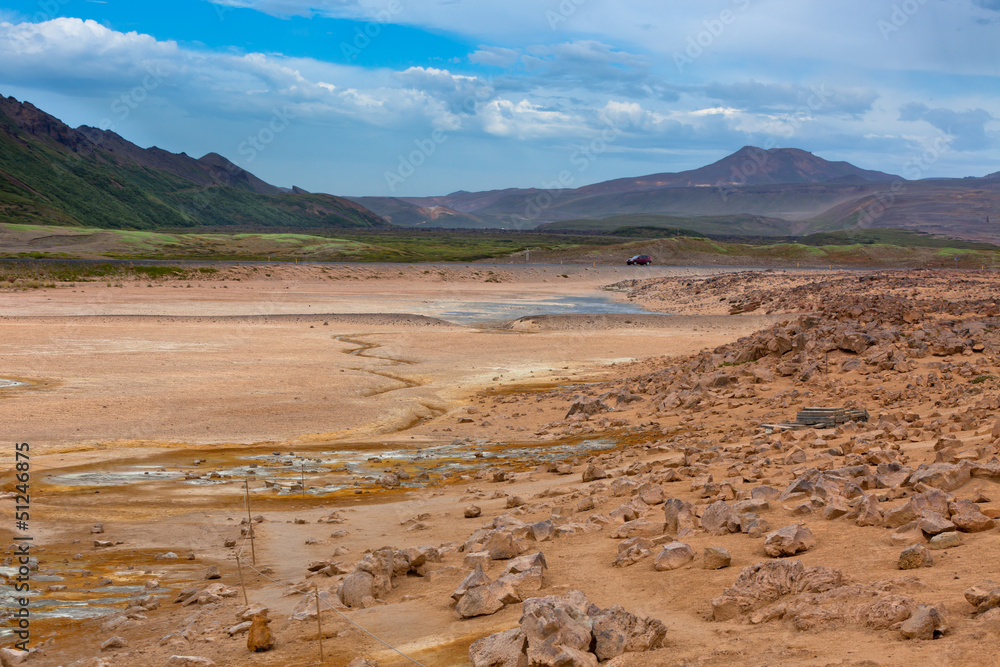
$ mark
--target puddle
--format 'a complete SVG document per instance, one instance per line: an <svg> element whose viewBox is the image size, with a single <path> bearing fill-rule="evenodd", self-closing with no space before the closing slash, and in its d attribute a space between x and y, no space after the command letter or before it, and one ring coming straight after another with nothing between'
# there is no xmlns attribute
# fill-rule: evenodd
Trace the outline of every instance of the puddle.
<svg viewBox="0 0 1000 667"><path fill-rule="evenodd" d="M26 386L28 383L8 379L0 378L0 388L6 388L22 386Z"/></svg>
<svg viewBox="0 0 1000 667"><path fill-rule="evenodd" d="M118 612L128 606L129 601L153 594L162 600L170 591L164 588L146 589L144 584L133 583L126 580L150 579L155 576L138 571L116 571L106 575L114 583L99 587L86 585L95 581L96 575L86 570L68 568L59 572L45 567L31 574L32 589L28 592L16 592L8 577L17 577L17 567L0 567L0 623L6 620L8 611L17 607L16 598L27 596L30 600L31 619L41 621L49 619L60 621L83 620L105 616ZM44 583L65 582L65 589L50 592ZM12 627L0 627L0 638L9 637L13 631Z"/></svg>
<svg viewBox="0 0 1000 667"><path fill-rule="evenodd" d="M55 476L48 476L47 480L53 483L66 486L119 486L145 482L178 479L184 479L184 473L163 471L158 465L155 471L138 467L108 472L87 472L71 473Z"/></svg>
<svg viewBox="0 0 1000 667"><path fill-rule="evenodd" d="M320 449L285 452L277 451L239 454L222 464L208 461L198 466L153 466L123 465L110 469L77 471L43 477L48 484L73 487L109 487L157 483L208 487L231 484L241 490L244 480L250 480L253 489L264 488L277 495L304 494L319 496L353 489L362 490L376 487L386 472L401 473L400 488L417 488L442 483L459 475L471 474L482 468L498 466L522 468L615 449L620 444L609 438L535 444L483 443L454 442L444 445L400 448L359 446L334 450Z"/></svg>
<svg viewBox="0 0 1000 667"><path fill-rule="evenodd" d="M566 296L562 297L541 297L520 301L438 301L433 303L439 310L437 317L460 324L478 324L494 321L503 321L536 315L597 314L647 314L651 312L633 304L616 301L600 296Z"/></svg>

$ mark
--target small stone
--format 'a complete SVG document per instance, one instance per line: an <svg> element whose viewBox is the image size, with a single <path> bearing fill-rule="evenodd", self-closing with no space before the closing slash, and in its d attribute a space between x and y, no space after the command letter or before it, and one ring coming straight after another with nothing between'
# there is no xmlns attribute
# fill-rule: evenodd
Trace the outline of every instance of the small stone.
<svg viewBox="0 0 1000 667"><path fill-rule="evenodd" d="M806 526L799 524L793 524L768 534L765 539L764 549L766 554L773 557L791 556L809 549L815 546L815 539L811 532Z"/></svg>
<svg viewBox="0 0 1000 667"><path fill-rule="evenodd" d="M220 579L221 575L219 571L217 566L211 565L207 570L204 578L207 580L211 580Z"/></svg>
<svg viewBox="0 0 1000 667"><path fill-rule="evenodd" d="M709 570L722 569L731 566L731 556L727 549L720 547L705 547L703 554L703 568Z"/></svg>
<svg viewBox="0 0 1000 667"><path fill-rule="evenodd" d="M917 544L906 548L900 554L897 564L897 568L901 570L917 569L923 567L930 567L933 562L928 550L923 544Z"/></svg>
<svg viewBox="0 0 1000 667"><path fill-rule="evenodd" d="M487 568L492 563L492 559L488 551L480 551L478 552L472 552L465 555L463 561L463 566L470 569L474 569L478 566L482 568Z"/></svg>
<svg viewBox="0 0 1000 667"><path fill-rule="evenodd" d="M919 605L916 609L900 628L900 632L904 638L928 640L937 639L944 635L947 631L947 624L943 615L937 608L926 605Z"/></svg>
<svg viewBox="0 0 1000 667"><path fill-rule="evenodd" d="M994 520L982 513L977 505L969 501L961 501L952 504L951 509L952 512L951 521L960 531L970 533L981 532L992 529L995 525Z"/></svg>
<svg viewBox="0 0 1000 667"><path fill-rule="evenodd" d="M361 657L356 657L349 663L348 663L347 667L380 667L380 663L377 661L372 659Z"/></svg>
<svg viewBox="0 0 1000 667"><path fill-rule="evenodd" d="M665 571L674 570L679 568L694 560L694 555L693 551L689 545L685 543L675 541L665 545L662 550L656 557L654 561L654 569L657 571Z"/></svg>
<svg viewBox="0 0 1000 667"><path fill-rule="evenodd" d="M481 516L481 508L475 505L471 505L465 508L464 513L465 518L477 518Z"/></svg>
<svg viewBox="0 0 1000 667"><path fill-rule="evenodd" d="M262 610L252 616L252 624L249 631L247 642L247 647L250 652L263 652L271 650L274 646L274 638L269 626L268 614L266 610Z"/></svg>
<svg viewBox="0 0 1000 667"><path fill-rule="evenodd" d="M494 586L489 584L469 588L456 605L456 612L463 618L470 618L494 614L505 606L503 601L497 595Z"/></svg>
<svg viewBox="0 0 1000 667"><path fill-rule="evenodd" d="M104 641L100 646L101 650L104 651L114 649L123 648L127 645L127 641L123 638L119 636L114 636Z"/></svg>
<svg viewBox="0 0 1000 667"><path fill-rule="evenodd" d="M978 583L965 591L964 596L969 603L977 608L977 613L983 613L1000 605L1000 586L994 580L985 580Z"/></svg>
<svg viewBox="0 0 1000 667"><path fill-rule="evenodd" d="M216 663L208 658L197 656L189 656L173 655L164 663L163 667L216 667Z"/></svg>
<svg viewBox="0 0 1000 667"><path fill-rule="evenodd" d="M701 517L702 527L709 533L713 535L724 535L730 532L730 524L734 524L738 525L735 514L729 504L724 501L720 500L707 507Z"/></svg>
<svg viewBox="0 0 1000 667"><path fill-rule="evenodd" d="M592 464L587 467L582 476L582 482L589 482L607 478L608 476L604 470L598 466Z"/></svg>
<svg viewBox="0 0 1000 667"><path fill-rule="evenodd" d="M962 542L961 534L957 532L945 532L931 538L928 545L931 550L938 550L952 548L961 546Z"/></svg>
<svg viewBox="0 0 1000 667"><path fill-rule="evenodd" d="M924 510L921 514L922 516L918 524L920 529L927 535L936 535L945 532L957 530L955 524L950 521L940 514L929 510Z"/></svg>
<svg viewBox="0 0 1000 667"><path fill-rule="evenodd" d="M469 649L469 659L473 667L523 667L528 664L525 652L527 639L519 627L510 630L485 637L474 642Z"/></svg>

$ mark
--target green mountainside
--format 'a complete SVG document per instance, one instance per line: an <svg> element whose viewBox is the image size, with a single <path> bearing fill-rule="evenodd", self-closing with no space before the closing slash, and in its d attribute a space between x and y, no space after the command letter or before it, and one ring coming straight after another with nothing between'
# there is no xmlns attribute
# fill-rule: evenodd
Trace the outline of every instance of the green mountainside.
<svg viewBox="0 0 1000 667"><path fill-rule="evenodd" d="M96 227L112 229L259 228L366 229L389 228L390 224L359 204L331 195L283 190L263 182L215 153L199 159L154 148L143 149L110 132L89 128L73 129L30 104L0 97L0 218L1 222Z"/></svg>

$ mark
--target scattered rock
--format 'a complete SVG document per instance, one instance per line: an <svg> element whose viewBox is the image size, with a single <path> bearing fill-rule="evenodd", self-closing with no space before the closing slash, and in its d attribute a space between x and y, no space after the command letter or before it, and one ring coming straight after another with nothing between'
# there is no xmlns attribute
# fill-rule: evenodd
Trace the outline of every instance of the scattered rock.
<svg viewBox="0 0 1000 667"><path fill-rule="evenodd" d="M962 538L960 533L956 532L946 532L934 536L929 540L928 547L932 550L939 550L957 547L962 544Z"/></svg>
<svg viewBox="0 0 1000 667"><path fill-rule="evenodd" d="M793 524L768 534L765 539L764 549L766 554L773 557L791 556L809 549L815 546L815 539L808 527L801 524Z"/></svg>
<svg viewBox="0 0 1000 667"><path fill-rule="evenodd" d="M510 630L485 637L474 642L469 649L469 658L473 667L529 667L526 652L527 639L519 627Z"/></svg>
<svg viewBox="0 0 1000 667"><path fill-rule="evenodd" d="M924 567L930 567L933 562L932 558L927 548L921 544L917 544L906 548L900 554L897 564L897 568L901 570L918 569Z"/></svg>
<svg viewBox="0 0 1000 667"><path fill-rule="evenodd" d="M720 500L707 507L701 517L702 526L709 534L716 535L721 535L739 531L739 520L733 510L727 502Z"/></svg>
<svg viewBox="0 0 1000 667"><path fill-rule="evenodd" d="M658 620L634 616L617 606L602 610L591 603L581 591L572 591L564 596L533 598L524 601L519 627L477 641L470 647L469 658L473 667L525 667L529 665L548 666L596 666L599 660L608 660L629 652L655 650L662 647L667 628Z"/></svg>
<svg viewBox="0 0 1000 667"><path fill-rule="evenodd" d="M920 639L925 640L938 639L947 632L947 624L943 615L937 608L926 605L919 605L912 614L900 627L900 634L907 639Z"/></svg>
<svg viewBox="0 0 1000 667"><path fill-rule="evenodd" d="M674 570L679 568L694 560L694 554L692 549L688 544L676 541L665 545L660 553L656 557L654 563L654 569L657 571L665 571Z"/></svg>
<svg viewBox="0 0 1000 667"><path fill-rule="evenodd" d="M703 554L703 568L710 570L722 569L731 566L731 555L727 549L720 547L705 547Z"/></svg>
<svg viewBox="0 0 1000 667"><path fill-rule="evenodd" d="M348 663L347 667L380 667L380 663L375 660L363 657L356 657L349 663Z"/></svg>
<svg viewBox="0 0 1000 667"><path fill-rule="evenodd" d="M216 663L208 658L195 656L187 656L173 655L164 663L163 667L215 667Z"/></svg>
<svg viewBox="0 0 1000 667"><path fill-rule="evenodd" d="M101 643L100 647L102 651L123 648L128 645L127 641L123 638L119 636L114 636ZM7 661L2 661L6 665Z"/></svg>
<svg viewBox="0 0 1000 667"><path fill-rule="evenodd" d="M268 612L265 609L253 615L247 641L247 647L250 652L265 652L271 650L274 646L274 638L269 626Z"/></svg>

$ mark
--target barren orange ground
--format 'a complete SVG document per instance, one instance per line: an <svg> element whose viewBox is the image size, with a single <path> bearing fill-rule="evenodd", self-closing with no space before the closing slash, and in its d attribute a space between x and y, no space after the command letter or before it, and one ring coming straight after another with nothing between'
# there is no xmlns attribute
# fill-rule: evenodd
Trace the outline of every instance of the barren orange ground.
<svg viewBox="0 0 1000 667"><path fill-rule="evenodd" d="M318 662L315 619L291 620L289 615L307 598L287 591L301 582L335 590L338 578L306 578L308 563L329 558L353 565L368 548L460 544L480 525L502 514L533 522L592 497L596 513L609 513L624 501L580 481L590 451L572 449L601 439L606 466L622 470L633 462L657 460L670 448L662 433L704 432L705 448L716 438L734 447L750 445L754 425L771 412L791 417L810 397L792 398L785 409L764 408L763 399L793 386L793 379L776 378L762 398L721 401L711 409L663 417L644 407L580 424L563 423L572 395L590 385L654 372L673 360L734 341L789 317L759 312L732 316L689 293L662 304L646 291L636 299L680 316L643 315L539 317L501 325L502 313L493 321L449 323L447 316L485 302L515 304L570 296L627 299L598 289L637 275L622 268L469 266L454 267L284 267L263 272L241 266L210 280L107 285L92 283L26 292L0 292L0 376L29 384L0 390L0 409L9 439L30 442L33 448L33 533L42 546L39 574L58 573L69 592L45 592L50 597L91 599L103 576L120 586L156 580L169 592L158 608L116 629L95 621L37 620L32 631L38 652L24 664L63 665L94 658L115 665L161 665L173 654L205 656L220 665L310 665ZM990 664L1000 645L996 618L971 619L961 593L981 577L1000 575L991 555L1000 545L996 531L980 534L957 550L934 552L935 566L912 575L906 589L951 610L952 634L934 642L904 642L897 634L850 626L805 633L784 624L712 623L710 600L735 581L740 569L762 559L761 543L740 535L687 537L691 547L726 546L734 566L711 572L694 565L671 572L654 572L647 561L628 568L611 568L619 543L606 532L570 535L541 545L549 564L544 595L580 589L601 607L617 604L667 623L667 649L617 658L619 665ZM205 568L218 565L224 584L240 589L234 550L223 545L241 536L243 477L225 472L273 452L317 459L338 451L357 452L358 468L302 473L310 487L356 480L365 493L278 494L256 478L250 481L252 512L263 516L254 546L261 575L245 571L250 601L270 607L276 650L250 655L243 635L227 635L243 605L242 595L200 609L173 604L177 591L204 582ZM407 577L380 606L340 612L425 665L463 665L473 640L518 624L519 604L487 617L459 621L449 595L466 574L462 554L452 552L432 577ZM862 582L903 576L894 566L900 547L885 534L838 523L809 520L819 546L801 556L806 564L836 567ZM371 640L333 611L323 613L326 664L343 665L362 655L389 665L413 664ZM361 478L403 468L415 475L441 463L446 445L484 454L449 477L390 492ZM74 476L97 477L126 469L198 475L221 470L219 484L185 485L178 477L114 487L69 483ZM846 375L842 386L812 388L817 397L871 396L872 377ZM573 475L544 473L546 454L565 450ZM929 438L903 443L913 460L933 454ZM975 490L1000 502L1000 483L975 480ZM779 505L768 518L776 529L797 519ZM788 472L780 467L758 482L784 488ZM979 424L957 436L984 443L989 429ZM698 501L687 480L669 488L676 497ZM472 502L482 507L482 518L465 520L462 509ZM102 651L100 644L117 634L127 645ZM661 268L637 274L644 278L682 273ZM507 481L495 482L490 467L509 471ZM338 509L344 523L317 523ZM527 500L520 510L507 507L513 495ZM982 369L997 371L995 357L984 357ZM121 544L96 550L95 537ZM751 281L783 288L782 278ZM106 532L93 536L89 528L100 520ZM521 448L512 458L503 458L508 444ZM723 480L728 464L709 468ZM155 558L170 550L178 560ZM12 536L4 521L0 540ZM684 269L693 280L708 275ZM905 377L887 383L904 389Z"/></svg>

